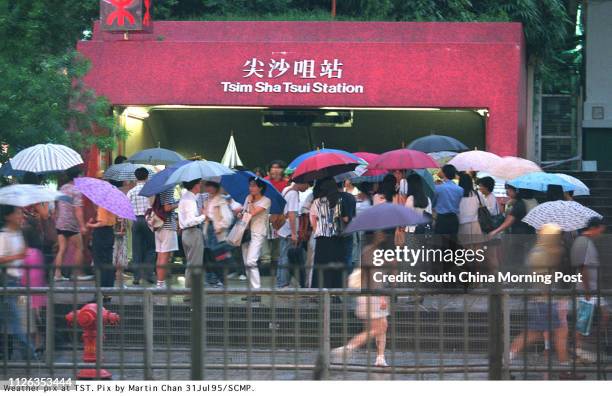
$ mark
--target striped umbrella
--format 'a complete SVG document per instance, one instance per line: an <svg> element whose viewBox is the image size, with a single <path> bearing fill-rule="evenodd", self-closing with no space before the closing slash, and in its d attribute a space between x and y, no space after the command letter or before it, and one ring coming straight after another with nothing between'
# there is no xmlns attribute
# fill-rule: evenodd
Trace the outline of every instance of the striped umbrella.
<svg viewBox="0 0 612 396"><path fill-rule="evenodd" d="M35 173L54 172L63 171L78 165L83 164L83 159L77 152L67 146L56 144L39 144L25 149L16 154L10 161L12 168L17 171L23 171Z"/></svg>
<svg viewBox="0 0 612 396"><path fill-rule="evenodd" d="M564 201L558 200L543 203L537 206L528 213L522 220L536 229L540 229L544 224L553 223L559 225L563 231L573 231L585 228L589 220L594 217L602 218L600 214L574 201Z"/></svg>

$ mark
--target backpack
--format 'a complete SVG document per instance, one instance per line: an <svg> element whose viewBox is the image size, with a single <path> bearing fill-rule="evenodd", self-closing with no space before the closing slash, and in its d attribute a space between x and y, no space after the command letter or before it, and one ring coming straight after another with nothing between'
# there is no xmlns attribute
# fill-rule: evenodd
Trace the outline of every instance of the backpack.
<svg viewBox="0 0 612 396"><path fill-rule="evenodd" d="M167 215L161 203L161 199L159 194L155 196L155 197L151 206L145 213L145 220L151 231L155 232L162 228L166 219Z"/></svg>

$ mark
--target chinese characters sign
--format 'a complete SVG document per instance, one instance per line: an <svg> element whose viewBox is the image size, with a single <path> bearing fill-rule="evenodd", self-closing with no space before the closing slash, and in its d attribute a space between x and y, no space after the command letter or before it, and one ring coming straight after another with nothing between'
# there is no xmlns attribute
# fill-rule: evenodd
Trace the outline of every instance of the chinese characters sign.
<svg viewBox="0 0 612 396"><path fill-rule="evenodd" d="M103 30L124 32L127 31L140 31L149 29L151 26L151 4L152 0L100 0L100 21Z"/></svg>
<svg viewBox="0 0 612 396"><path fill-rule="evenodd" d="M324 59L318 62L313 59L298 59L290 61L284 58L275 58L265 59L254 57L246 60L242 66L243 81L221 81L223 92L236 93L247 93L251 92L264 93L295 93L360 94L364 93L364 86L337 81L343 79L343 63L338 59Z"/></svg>

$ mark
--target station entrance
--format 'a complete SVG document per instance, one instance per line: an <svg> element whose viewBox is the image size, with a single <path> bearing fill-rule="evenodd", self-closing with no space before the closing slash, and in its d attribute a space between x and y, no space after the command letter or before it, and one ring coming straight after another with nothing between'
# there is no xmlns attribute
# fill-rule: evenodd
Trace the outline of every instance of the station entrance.
<svg viewBox="0 0 612 396"><path fill-rule="evenodd" d="M159 146L176 151L187 157L198 157L219 161L224 153L230 134L234 136L239 154L245 166L251 168L264 165L275 159L282 159L288 162L302 153L317 148L338 148L353 152L362 151L378 153L406 146L414 139L432 133L456 137L470 147L485 148L486 110L432 109L378 109L314 108L306 109L254 108L209 108L182 106L155 106L151 107L126 107L122 112L121 122L130 133L123 150L128 156L142 149Z"/></svg>
<svg viewBox="0 0 612 396"><path fill-rule="evenodd" d="M91 63L91 69L84 78L84 85L107 98L121 121L131 133L126 141L119 144L121 154L129 155L141 149L158 146L178 151L184 155L219 160L233 131L240 156L248 167L260 166L272 159L291 159L301 153L319 147L337 148L378 153L407 145L416 138L432 133L454 136L467 145L502 155L524 155L527 138L527 81L524 34L520 23L322 22L155 21L151 31L122 35L102 30L96 22L91 40L79 42L77 48Z"/></svg>

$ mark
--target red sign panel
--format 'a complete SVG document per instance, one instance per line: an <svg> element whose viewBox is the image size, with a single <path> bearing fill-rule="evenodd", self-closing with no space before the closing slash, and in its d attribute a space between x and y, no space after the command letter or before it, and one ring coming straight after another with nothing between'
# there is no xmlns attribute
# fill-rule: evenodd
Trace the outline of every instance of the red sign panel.
<svg viewBox="0 0 612 396"><path fill-rule="evenodd" d="M116 31L120 32L131 31L139 31L148 30L151 26L151 0L100 0L100 20L102 29L108 31Z"/></svg>
<svg viewBox="0 0 612 396"><path fill-rule="evenodd" d="M190 105L300 107L411 107L488 109L486 149L501 155L521 154L526 121L526 74L524 44L519 24L485 25L494 33L471 38L472 32L482 29L483 24L333 24L233 22L226 25L221 22L157 22L154 35L143 34L132 41L118 40L109 35L95 34L93 40L79 43L78 48L92 63L92 69L85 78L86 84L115 104L130 105ZM347 34L345 30L353 30L354 41L337 40L339 34ZM404 29L399 36L391 36L391 29ZM374 37L366 39L358 36L367 30ZM329 30L337 26L342 32L332 34ZM455 29L456 33L448 38L446 31ZM287 41L287 37L296 37L301 40Z"/></svg>

